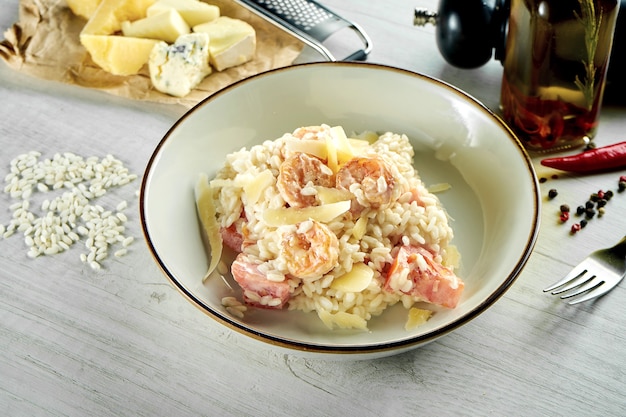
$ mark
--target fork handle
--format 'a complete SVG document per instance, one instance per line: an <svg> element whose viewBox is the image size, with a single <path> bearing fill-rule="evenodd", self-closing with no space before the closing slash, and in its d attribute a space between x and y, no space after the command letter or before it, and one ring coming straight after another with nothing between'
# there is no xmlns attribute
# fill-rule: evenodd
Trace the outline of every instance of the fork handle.
<svg viewBox="0 0 626 417"><path fill-rule="evenodd" d="M612 249L614 251L622 258L626 259L626 236L620 240Z"/></svg>

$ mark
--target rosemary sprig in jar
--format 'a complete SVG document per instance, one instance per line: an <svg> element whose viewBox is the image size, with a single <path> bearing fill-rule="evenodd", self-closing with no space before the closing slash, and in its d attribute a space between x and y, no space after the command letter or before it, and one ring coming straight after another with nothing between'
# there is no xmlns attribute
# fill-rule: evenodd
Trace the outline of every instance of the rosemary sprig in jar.
<svg viewBox="0 0 626 417"><path fill-rule="evenodd" d="M581 13L574 12L577 19L584 27L585 50L587 55L585 60L582 61L585 68L585 79L584 84L580 79L577 74L575 82L576 86L580 89L584 96L587 107L590 111L593 105L593 101L595 86L596 69L594 64L602 18L602 10L596 15L594 0L578 0L581 8Z"/></svg>

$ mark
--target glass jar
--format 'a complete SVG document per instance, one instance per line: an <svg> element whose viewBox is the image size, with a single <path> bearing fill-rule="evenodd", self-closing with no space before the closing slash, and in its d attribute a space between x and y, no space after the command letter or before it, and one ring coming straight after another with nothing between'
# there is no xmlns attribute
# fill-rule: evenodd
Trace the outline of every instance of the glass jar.
<svg viewBox="0 0 626 417"><path fill-rule="evenodd" d="M619 4L619 0L511 0L510 13L501 95L501 109L504 119L515 132L527 149L534 151L552 151L580 146L589 142L596 134L606 75Z"/></svg>

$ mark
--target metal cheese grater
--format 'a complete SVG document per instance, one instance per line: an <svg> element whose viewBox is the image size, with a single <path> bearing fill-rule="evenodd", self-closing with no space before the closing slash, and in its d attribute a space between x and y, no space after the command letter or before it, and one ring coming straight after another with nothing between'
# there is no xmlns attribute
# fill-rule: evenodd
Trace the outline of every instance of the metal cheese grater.
<svg viewBox="0 0 626 417"><path fill-rule="evenodd" d="M355 32L365 46L351 53L341 60L364 60L372 48L371 41L365 32L357 24L338 15L324 6L312 0L236 0L241 4L272 23L280 27L293 35L322 55L329 61L334 61L338 60L324 42L332 36L345 28Z"/></svg>

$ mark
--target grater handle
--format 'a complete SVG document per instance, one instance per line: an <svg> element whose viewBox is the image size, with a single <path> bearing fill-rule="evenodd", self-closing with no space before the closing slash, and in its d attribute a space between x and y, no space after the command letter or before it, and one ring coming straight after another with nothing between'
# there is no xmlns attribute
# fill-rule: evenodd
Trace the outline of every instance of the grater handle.
<svg viewBox="0 0 626 417"><path fill-rule="evenodd" d="M329 17L328 21L323 21L313 28L306 28L289 17L278 13L272 6L272 1L264 0L237 0L235 1L273 24L293 35L330 61L338 60L330 50L323 43L329 36L344 28L348 28L355 32L363 43L364 47L350 54L341 60L348 61L365 60L372 48L371 40L364 30L355 23L340 16L321 4L313 0L283 0L292 8L291 13L296 12L300 15L305 16L313 9L321 12Z"/></svg>
<svg viewBox="0 0 626 417"><path fill-rule="evenodd" d="M362 61L366 59L368 54L364 49L359 49L361 50L356 51L343 59L343 61Z"/></svg>

